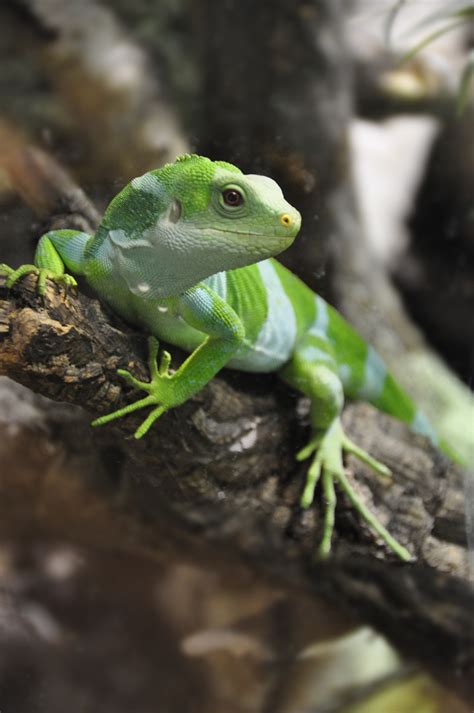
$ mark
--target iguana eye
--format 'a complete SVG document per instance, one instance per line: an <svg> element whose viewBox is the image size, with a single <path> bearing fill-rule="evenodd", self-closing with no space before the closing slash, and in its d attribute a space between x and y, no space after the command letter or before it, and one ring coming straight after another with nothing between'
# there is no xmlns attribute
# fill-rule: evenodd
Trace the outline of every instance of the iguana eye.
<svg viewBox="0 0 474 713"><path fill-rule="evenodd" d="M241 193L237 190L233 188L229 188L222 192L222 196L225 204L231 207L236 207L240 206L243 202L243 197Z"/></svg>

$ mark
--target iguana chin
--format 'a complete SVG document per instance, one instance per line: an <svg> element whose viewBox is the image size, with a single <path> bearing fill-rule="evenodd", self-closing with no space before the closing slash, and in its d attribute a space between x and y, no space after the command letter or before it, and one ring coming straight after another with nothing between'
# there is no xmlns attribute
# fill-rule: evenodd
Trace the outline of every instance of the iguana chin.
<svg viewBox="0 0 474 713"><path fill-rule="evenodd" d="M284 381L310 398L312 431L308 444L296 456L298 460L311 459L300 504L307 509L312 503L317 482L321 480L325 503L325 522L319 553L326 557L330 550L336 505L335 482L343 489L358 512L400 558L410 560L411 556L363 504L348 481L343 467L343 453L352 453L384 477L391 471L353 443L344 433L340 418L345 396L367 402L409 424L411 428L437 441L433 429L405 392L398 386L375 351L320 297L273 258L292 244L300 228L301 216L284 198L278 183L261 175L245 175L232 164L195 155L186 155L169 164L134 179L111 201L95 235L72 230L56 230L43 235L38 243L34 265L24 265L15 270L3 265L8 287L26 273L37 272L39 293L44 292L46 278L73 285L77 283L65 270L84 277L102 299L130 323L151 334L149 360L150 382L142 382L123 369L118 374L146 396L93 422L96 427L148 406L151 410L134 435L140 439L164 412L183 403L202 389L223 367L252 372L278 372ZM175 372L169 371L170 353L163 352L158 363L158 338L180 347L191 354Z"/></svg>

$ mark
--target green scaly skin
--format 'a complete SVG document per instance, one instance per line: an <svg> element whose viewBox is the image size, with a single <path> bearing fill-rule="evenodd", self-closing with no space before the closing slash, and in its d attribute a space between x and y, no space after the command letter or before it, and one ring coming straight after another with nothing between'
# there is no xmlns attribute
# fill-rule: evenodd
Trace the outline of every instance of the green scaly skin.
<svg viewBox="0 0 474 713"><path fill-rule="evenodd" d="M124 369L118 372L123 379L146 396L93 422L98 427L147 406L151 410L134 435L141 439L160 416L198 393L223 367L256 372L278 371L286 382L311 398L312 434L308 445L297 454L298 460L312 459L301 501L302 508L310 508L319 479L326 503L323 537L318 550L321 557L329 555L334 524L337 482L363 519L402 560L411 560L411 554L395 540L360 500L349 483L343 467L343 453L352 453L383 477L391 471L347 439L340 421L345 396L365 400L411 425L413 429L437 439L426 420L386 370L381 360L339 314L273 258L292 243L300 228L301 216L284 198L279 186L269 178L243 174L233 165L189 154L172 163L135 179L112 200L94 237L71 229L54 231L40 237L33 264L14 269L1 265L9 288L26 273L38 273L38 292L43 293L47 279L63 282L66 288L77 283L67 271L84 276L97 294L125 319L151 334L149 354L150 382L141 382ZM190 355L175 372L169 371L171 356L165 351L158 360L158 338L187 350Z"/></svg>

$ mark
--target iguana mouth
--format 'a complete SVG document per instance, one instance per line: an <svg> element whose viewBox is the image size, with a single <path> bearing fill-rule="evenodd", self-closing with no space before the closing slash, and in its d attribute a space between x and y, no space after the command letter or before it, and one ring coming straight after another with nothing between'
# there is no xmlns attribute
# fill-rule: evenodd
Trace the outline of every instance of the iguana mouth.
<svg viewBox="0 0 474 713"><path fill-rule="evenodd" d="M296 236L270 234L244 231L225 229L227 230L222 230L214 228L209 228L205 231L220 234L234 234L241 235L249 237L255 237L273 239L282 240L287 241L288 239L292 239Z"/></svg>

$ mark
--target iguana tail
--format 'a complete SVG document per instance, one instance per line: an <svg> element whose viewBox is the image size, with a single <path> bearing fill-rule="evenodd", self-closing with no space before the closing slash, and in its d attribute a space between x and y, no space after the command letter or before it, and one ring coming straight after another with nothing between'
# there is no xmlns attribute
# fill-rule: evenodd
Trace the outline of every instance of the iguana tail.
<svg viewBox="0 0 474 713"><path fill-rule="evenodd" d="M335 310L328 306L329 318L329 337L337 346L336 353L338 372L344 386L344 390L349 399L365 401L371 404L381 411L390 415L407 424L413 431L424 435L456 461L461 460L450 445L441 441L429 420L389 372L383 360Z"/></svg>
<svg viewBox="0 0 474 713"><path fill-rule="evenodd" d="M435 428L422 410L417 406L389 372L385 371L383 387L381 394L374 393L372 397L367 400L380 410L408 424L413 432L427 436L435 446L441 450L455 462L464 466L468 464L457 449L456 445L440 437Z"/></svg>

